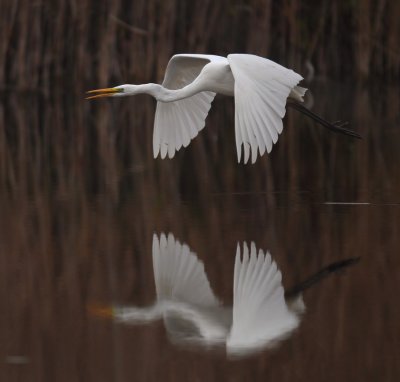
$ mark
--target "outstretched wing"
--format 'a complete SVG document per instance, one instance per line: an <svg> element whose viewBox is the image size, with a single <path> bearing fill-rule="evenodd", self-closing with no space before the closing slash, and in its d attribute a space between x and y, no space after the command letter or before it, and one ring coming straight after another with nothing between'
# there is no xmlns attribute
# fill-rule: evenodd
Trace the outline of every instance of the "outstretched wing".
<svg viewBox="0 0 400 382"><path fill-rule="evenodd" d="M284 296L284 290L281 282L282 276L275 262L271 259L271 255L267 252L266 257L261 250L257 253L255 245L251 242L250 253L246 243L243 243L243 259L241 260L240 248L238 244L235 262L234 277L234 287L233 318L231 331L227 341L227 348L230 352L243 351L262 347L275 340L281 339L285 335L298 326L299 318L287 308Z"/></svg>
<svg viewBox="0 0 400 382"><path fill-rule="evenodd" d="M168 238L162 233L159 240L156 234L153 237L153 266L157 297L158 300L169 300L202 306L218 306L219 302L212 292L210 285L204 270L204 265L190 249L186 244L182 244L178 241L174 239L173 235L169 233Z"/></svg>
<svg viewBox="0 0 400 382"><path fill-rule="evenodd" d="M283 127L282 120L286 111L285 107L287 98L292 90L302 80L301 76L293 71L267 59L252 55L244 54L232 54L227 56L235 81L235 131L238 161L239 163L241 159L242 144L244 149L244 163L247 163L251 152L252 164L257 159L257 151L261 155L272 150L272 145L276 143Z"/></svg>
<svg viewBox="0 0 400 382"><path fill-rule="evenodd" d="M215 95L213 92L201 92L191 97L177 101L168 103L158 102L157 103L153 136L153 153L155 158L161 153L161 158L165 158L167 154L171 159L182 146L187 147L191 140L196 137L199 131L204 127L206 118ZM162 85L169 89L181 89L195 80L205 65L214 60L221 59L220 57L209 55L181 54L172 57L168 64L166 71L164 80Z"/></svg>

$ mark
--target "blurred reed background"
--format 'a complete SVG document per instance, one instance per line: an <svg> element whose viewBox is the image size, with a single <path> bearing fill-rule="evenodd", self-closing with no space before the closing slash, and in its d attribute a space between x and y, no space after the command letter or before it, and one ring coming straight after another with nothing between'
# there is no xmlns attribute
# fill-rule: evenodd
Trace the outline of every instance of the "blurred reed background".
<svg viewBox="0 0 400 382"><path fill-rule="evenodd" d="M117 0L103 1L85 0L25 1L1 0L0 20L0 86L4 89L42 91L48 94L82 92L89 84L103 86L111 83L161 81L168 59L176 52L204 52L224 55L234 52L248 52L272 58L288 66L302 71L306 62L312 63L318 76L339 79L347 78L397 80L400 74L400 5L398 1L380 0L341 1L293 0L276 1L266 0L222 0L217 2L210 0L195 1L171 0Z"/></svg>
<svg viewBox="0 0 400 382"><path fill-rule="evenodd" d="M399 77L400 3L396 1L159 1L0 1L0 381L101 381L218 380L399 381L400 309L394 302L400 283L398 253L400 246L399 180ZM229 362L221 355L187 351L170 345L160 324L125 330L87 316L87 304L95 301L149 304L154 298L151 252L152 233L172 231L179 240L187 242L204 262L213 289L226 302L231 303L233 259L237 240L255 240L259 247L270 250L282 270L287 287L332 261L360 255L363 261L344 275L332 278L306 295L308 312L300 330L279 349L245 361ZM295 69L307 77L309 61L316 72L309 86L314 96L313 110L330 120L345 119L365 138L360 142L329 133L294 112L288 112L283 133L270 155L259 158L255 165L236 164L232 99L217 97L202 133L172 160L152 159L152 130L155 102L146 97L90 103L82 100L87 89L109 85L161 81L170 55L179 52L216 53L247 52L267 56ZM322 204L328 201L371 202L367 205L347 207ZM10 355L26 355L28 363L17 366L6 362Z"/></svg>

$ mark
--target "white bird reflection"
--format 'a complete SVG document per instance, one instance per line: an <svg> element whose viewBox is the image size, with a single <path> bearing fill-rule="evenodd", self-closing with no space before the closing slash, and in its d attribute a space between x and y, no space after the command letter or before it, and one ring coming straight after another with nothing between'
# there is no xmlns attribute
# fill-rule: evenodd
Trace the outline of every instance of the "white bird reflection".
<svg viewBox="0 0 400 382"><path fill-rule="evenodd" d="M215 345L225 345L228 354L239 356L251 353L273 345L285 338L299 325L300 315L305 309L302 299L299 295L290 303L286 303L281 273L268 251L265 255L261 249L257 252L254 242L249 247L244 242L242 254L239 244L237 248L234 270L233 307L225 306L215 297L204 270L204 265L186 244L180 244L171 233L167 237L162 233L160 239L154 234L152 251L154 276L157 296L157 300L152 306L143 308L129 306L118 306L113 308L113 315L116 320L127 323L141 323L163 318L168 335L172 342L190 342L206 346Z"/></svg>

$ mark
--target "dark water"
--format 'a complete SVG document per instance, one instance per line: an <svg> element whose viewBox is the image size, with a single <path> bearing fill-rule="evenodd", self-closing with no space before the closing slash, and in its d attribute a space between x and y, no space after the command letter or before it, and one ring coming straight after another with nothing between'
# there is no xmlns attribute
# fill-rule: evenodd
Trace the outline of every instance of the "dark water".
<svg viewBox="0 0 400 382"><path fill-rule="evenodd" d="M218 381L223 380L398 381L400 376L400 309L397 296L400 285L400 259L399 95L397 89L373 90L337 88L328 93L316 84L314 110L332 120L349 119L352 127L364 136L364 141L356 141L324 131L293 111L286 117L284 133L270 155L260 158L254 166L236 164L232 100L216 99L204 132L173 160L153 160L152 155L152 125L154 102L144 97L91 103L69 98L48 99L31 95L16 95L2 101L0 109L0 381ZM153 233L172 233L179 240L188 244L202 262L214 294L229 306L232 302L234 258L237 242L254 241L259 249L269 250L282 272L284 286L288 288L329 263L360 255L361 262L345 272L334 275L305 293L306 312L298 329L277 347L239 360L229 360L223 349L190 348L170 342L162 321L144 325L122 325L88 313L89 304L127 304L146 306L156 300L151 253Z"/></svg>

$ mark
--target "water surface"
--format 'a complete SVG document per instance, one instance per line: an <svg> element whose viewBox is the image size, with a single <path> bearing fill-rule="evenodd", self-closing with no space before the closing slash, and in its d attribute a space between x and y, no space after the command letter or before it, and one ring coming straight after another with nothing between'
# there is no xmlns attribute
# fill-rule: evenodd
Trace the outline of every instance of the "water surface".
<svg viewBox="0 0 400 382"><path fill-rule="evenodd" d="M90 104L79 99L47 99L30 95L13 95L0 104L0 349L0 377L6 381L200 381L241 380L368 381L397 381L400 375L400 308L396 301L400 280L399 264L400 180L398 173L400 132L397 90L386 89L378 100L372 91L340 88L327 95L315 84L314 91L322 95L315 99L314 110L332 120L348 119L365 140L355 141L326 131L291 110L285 119L283 135L270 155L260 158L255 165L238 165L236 161L232 99L216 98L204 132L172 160L153 160L152 155L153 101L144 97L133 100L110 100ZM223 350L177 346L168 339L162 321L140 326L126 326L88 314L87 305L93 303L147 305L155 300L151 247L153 233L170 232L178 239L188 244L203 263L213 292L227 305L232 303L234 256L237 242L254 241L258 247L270 251L282 272L284 286L289 287L331 262L361 255L361 262L345 272L333 276L305 293L306 313L298 329L279 346L243 359L229 360Z"/></svg>

